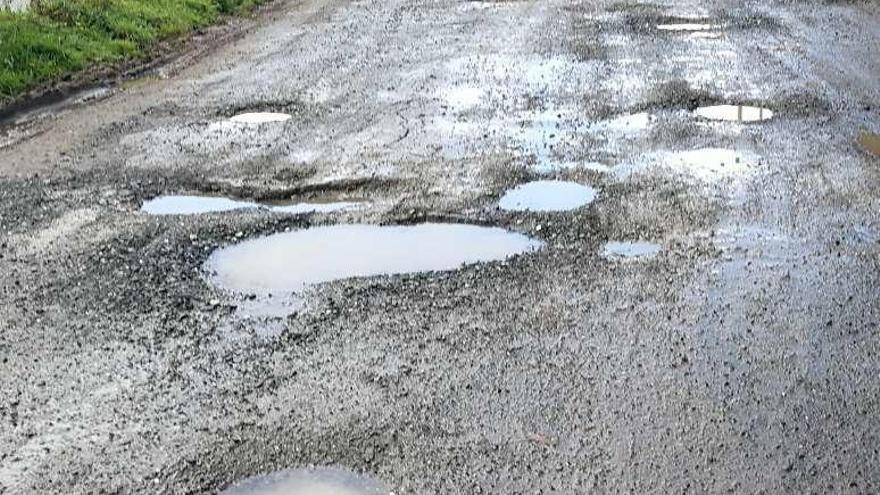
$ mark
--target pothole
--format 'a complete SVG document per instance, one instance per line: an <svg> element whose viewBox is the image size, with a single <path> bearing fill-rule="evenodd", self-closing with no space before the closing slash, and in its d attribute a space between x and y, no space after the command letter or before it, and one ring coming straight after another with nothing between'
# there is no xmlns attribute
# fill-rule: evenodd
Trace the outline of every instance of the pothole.
<svg viewBox="0 0 880 495"><path fill-rule="evenodd" d="M291 115L282 113L260 112L255 112L251 113L244 113L236 115L230 118L230 122L245 124L260 124L284 122L291 119Z"/></svg>
<svg viewBox="0 0 880 495"><path fill-rule="evenodd" d="M236 210L258 208L281 214L327 213L331 212L360 209L366 206L365 202L345 201L283 202L260 203L222 197L191 195L165 195L147 201L142 205L141 210L152 215L194 215L224 212Z"/></svg>
<svg viewBox="0 0 880 495"><path fill-rule="evenodd" d="M461 86L457 86L447 88L440 92L440 95L447 105L453 109L459 111L470 109L479 105L484 95L483 89L477 87Z"/></svg>
<svg viewBox="0 0 880 495"><path fill-rule="evenodd" d="M669 23L667 24L660 24L656 26L657 29L662 31L683 32L693 32L719 30L721 26L717 24L703 23Z"/></svg>
<svg viewBox="0 0 880 495"><path fill-rule="evenodd" d="M616 166L613 170L614 175L620 178L624 178L640 172L651 167L664 167L708 182L747 175L758 170L759 158L751 154L723 148L704 148L695 150L679 151L664 151L654 152L643 156L639 161Z"/></svg>
<svg viewBox="0 0 880 495"><path fill-rule="evenodd" d="M264 300L272 299L276 305L279 297L299 293L308 286L348 278L453 270L468 264L501 260L543 247L543 242L504 229L461 224L428 223L412 226L381 226L360 224L328 226L277 234L244 242L215 251L205 265L214 284L223 289ZM275 308L276 314L284 308Z"/></svg>
<svg viewBox="0 0 880 495"><path fill-rule="evenodd" d="M591 203L596 198L596 193L593 188L572 182L544 180L546 181L535 181L520 185L506 192L499 201L499 208L510 211L539 211L543 212L572 210Z"/></svg>
<svg viewBox="0 0 880 495"><path fill-rule="evenodd" d="M219 495L391 495L390 490L381 483L365 476L357 474L339 468L319 467L317 468L285 470L270 474L257 476L247 479L221 491Z"/></svg>
<svg viewBox="0 0 880 495"><path fill-rule="evenodd" d="M697 108L694 112L696 116L709 120L739 122L757 122L770 120L774 115L773 111L769 109L755 106L733 105L716 105Z"/></svg>
<svg viewBox="0 0 880 495"><path fill-rule="evenodd" d="M651 258L655 256L660 252L661 248L659 244L642 241L613 241L605 244L602 250L602 256L609 259L626 259Z"/></svg>
<svg viewBox="0 0 880 495"><path fill-rule="evenodd" d="M154 198L143 203L141 210L152 215L194 215L260 207L256 203L220 197L189 195L168 195Z"/></svg>
<svg viewBox="0 0 880 495"><path fill-rule="evenodd" d="M621 115L592 124L589 128L594 131L606 132L610 132L618 134L631 134L640 132L645 130L650 126L653 121L653 117L650 113L644 112L640 113Z"/></svg>
<svg viewBox="0 0 880 495"><path fill-rule="evenodd" d="M861 145L867 150L875 155L880 156L880 135L871 133L867 133L863 132L860 135L858 140Z"/></svg>

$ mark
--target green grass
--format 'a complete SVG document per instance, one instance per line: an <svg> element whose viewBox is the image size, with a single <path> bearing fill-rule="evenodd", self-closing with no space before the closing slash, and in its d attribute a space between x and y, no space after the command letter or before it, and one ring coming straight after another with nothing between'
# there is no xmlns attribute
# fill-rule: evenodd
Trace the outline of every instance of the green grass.
<svg viewBox="0 0 880 495"><path fill-rule="evenodd" d="M216 21L221 15L239 12L252 6L257 0L36 0L29 11L16 13L0 10L0 96L7 98L13 97L39 85L95 65L117 62L141 56L158 41L180 35Z"/></svg>

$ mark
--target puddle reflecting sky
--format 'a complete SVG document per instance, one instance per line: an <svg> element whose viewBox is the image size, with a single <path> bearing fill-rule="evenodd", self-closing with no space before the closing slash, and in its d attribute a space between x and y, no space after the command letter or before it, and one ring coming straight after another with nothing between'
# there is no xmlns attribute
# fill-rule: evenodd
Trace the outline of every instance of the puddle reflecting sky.
<svg viewBox="0 0 880 495"><path fill-rule="evenodd" d="M342 469L324 467L317 468L288 470L250 478L221 491L219 495L390 495L390 490L375 480Z"/></svg>
<svg viewBox="0 0 880 495"><path fill-rule="evenodd" d="M284 122L291 119L291 115L280 113L276 113L260 112L258 113L245 113L236 115L229 119L231 122L243 124L262 124L269 123Z"/></svg>
<svg viewBox="0 0 880 495"><path fill-rule="evenodd" d="M657 26L657 30L668 31L685 31L689 32L704 31L716 30L721 28L721 26L716 24L702 23L671 23L669 24L662 24Z"/></svg>
<svg viewBox="0 0 880 495"><path fill-rule="evenodd" d="M339 211L353 210L365 207L367 203L350 201L306 202L275 202L266 204L220 197L189 195L169 195L156 197L143 203L141 210L152 215L193 215L222 212L242 209L261 208L275 213L284 214L324 213Z"/></svg>
<svg viewBox="0 0 880 495"><path fill-rule="evenodd" d="M706 148L701 149L682 151L662 151L646 154L636 162L624 164L614 167L613 172L617 177L624 178L653 167L665 167L684 174L709 182L721 179L747 175L756 172L759 168L759 158L751 154L730 149L720 148Z"/></svg>
<svg viewBox="0 0 880 495"><path fill-rule="evenodd" d="M771 119L774 114L771 110L761 107L737 105L716 105L712 106L701 107L695 110L695 115L710 120L740 122L752 122L765 121Z"/></svg>
<svg viewBox="0 0 880 495"><path fill-rule="evenodd" d="M278 234L247 241L216 251L209 259L206 266L217 286L238 292L260 294L297 292L310 285L348 278L458 269L465 264L499 260L540 248L544 243L503 229L460 224L422 224L412 226L338 225Z"/></svg>
<svg viewBox="0 0 880 495"><path fill-rule="evenodd" d="M596 194L593 188L572 182L558 181L535 181L520 185L506 192L499 201L499 208L510 211L539 211L543 212L572 210L591 203L595 199Z"/></svg>
<svg viewBox="0 0 880 495"><path fill-rule="evenodd" d="M259 207L256 203L219 197L188 195L161 196L147 201L142 205L142 211L152 215L188 215L201 214Z"/></svg>

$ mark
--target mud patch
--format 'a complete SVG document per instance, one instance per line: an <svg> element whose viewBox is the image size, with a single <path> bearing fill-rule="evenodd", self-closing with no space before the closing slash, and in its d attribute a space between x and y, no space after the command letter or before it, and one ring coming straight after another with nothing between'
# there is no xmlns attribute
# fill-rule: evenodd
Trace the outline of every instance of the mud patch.
<svg viewBox="0 0 880 495"><path fill-rule="evenodd" d="M503 229L460 224L429 223L412 226L338 225L278 234L243 242L214 252L206 263L206 269L214 285L232 292L254 296L261 300L299 293L309 286L331 281L351 278L453 270L467 264L503 260L511 256L532 251L544 246L542 242Z"/></svg>
<svg viewBox="0 0 880 495"><path fill-rule="evenodd" d="M498 203L500 208L509 211L538 211L543 212L572 210L591 203L596 197L595 189L572 182L558 181L534 181L515 187L504 194Z"/></svg>
<svg viewBox="0 0 880 495"><path fill-rule="evenodd" d="M766 108L753 106L735 105L716 105L697 108L693 113L697 116L709 120L738 122L742 123L749 122L758 122L770 120L774 115L773 111Z"/></svg>
<svg viewBox="0 0 880 495"><path fill-rule="evenodd" d="M616 241L605 243L601 253L603 257L614 260L627 259L650 258L654 257L660 252L661 248L659 244L641 241L626 241L622 242Z"/></svg>
<svg viewBox="0 0 880 495"><path fill-rule="evenodd" d="M253 477L232 486L222 491L219 495L390 495L390 490L380 483L365 476L356 474L339 468L321 467L317 468L286 470L270 474Z"/></svg>

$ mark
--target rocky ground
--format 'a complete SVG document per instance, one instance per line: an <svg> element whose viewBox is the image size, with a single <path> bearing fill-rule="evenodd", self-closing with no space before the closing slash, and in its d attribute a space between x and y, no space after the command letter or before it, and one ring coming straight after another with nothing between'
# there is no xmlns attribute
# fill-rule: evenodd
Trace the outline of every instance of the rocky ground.
<svg viewBox="0 0 880 495"><path fill-rule="evenodd" d="M307 465L341 466L382 481L398 493L785 492L875 493L880 490L880 300L880 159L857 145L859 131L880 132L880 7L876 2L596 1L286 0L264 10L247 34L189 64L170 66L118 87L84 95L65 104L21 113L0 130L0 493L212 493L251 475ZM273 232L342 223L412 224L426 221L501 226L546 242L538 252L452 271L342 280L311 288L304 309L286 318L249 319L236 310L240 299L210 283L202 266L214 249ZM259 209L191 216L151 216L139 211L142 201L167 193L207 193L260 200L334 198L367 200L370 208L325 214L281 215ZM571 212L505 212L496 205L508 187L537 178L566 179L597 188L597 201ZM775 111L773 119L757 123L715 122L694 117L699 105L752 104ZM600 256L605 241L647 239L663 247L654 258L620 261ZM277 125L228 126L224 120L242 111L286 112L293 119ZM720 168L680 158L703 149L731 149L741 158ZM656 26L679 23L712 23L708 31L666 31Z"/></svg>

